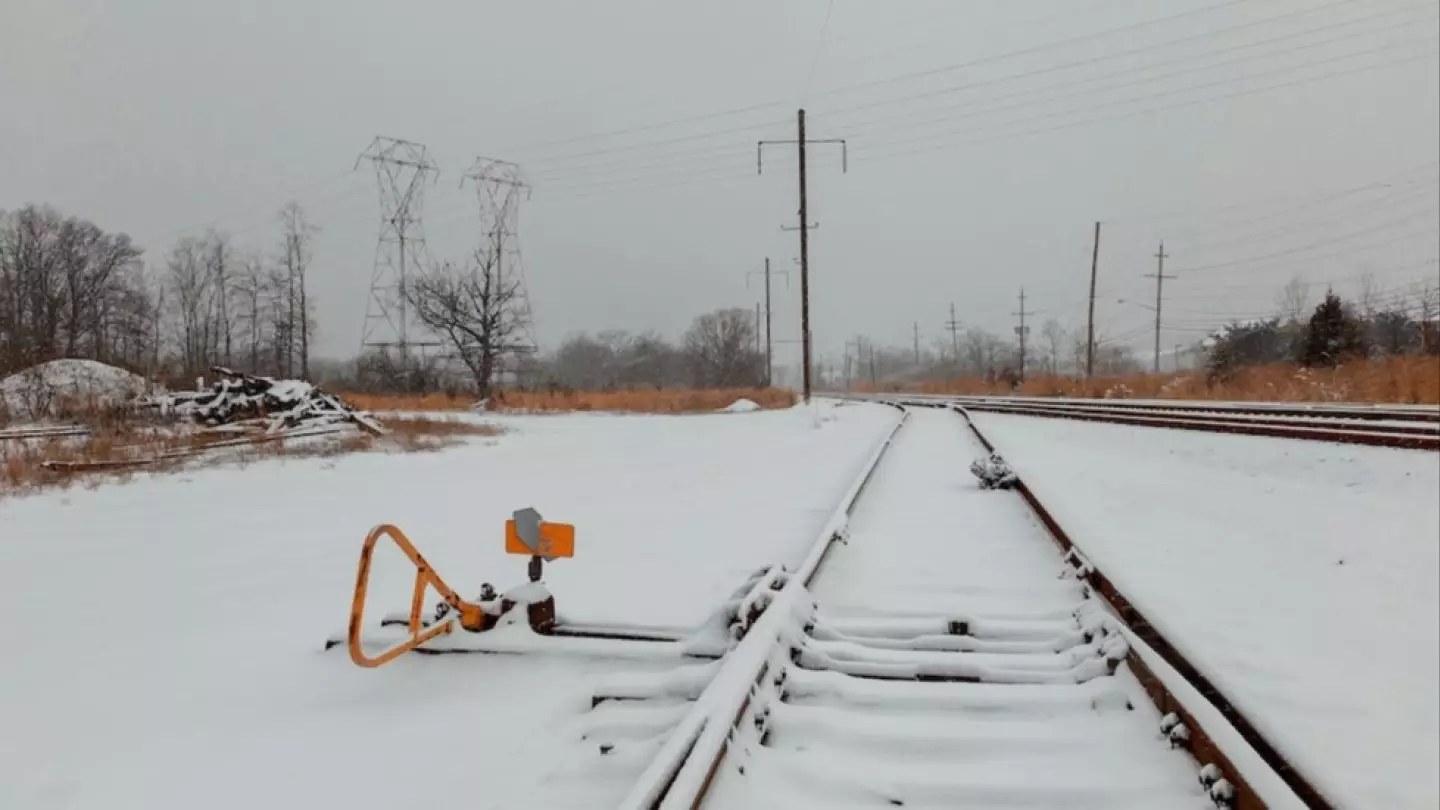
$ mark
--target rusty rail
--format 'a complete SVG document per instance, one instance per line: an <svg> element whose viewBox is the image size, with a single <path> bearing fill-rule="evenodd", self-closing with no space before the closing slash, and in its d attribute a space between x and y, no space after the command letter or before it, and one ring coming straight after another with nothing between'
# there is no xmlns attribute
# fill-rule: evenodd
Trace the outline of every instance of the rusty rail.
<svg viewBox="0 0 1440 810"><path fill-rule="evenodd" d="M1258 729L1224 694L1160 633L1117 587L1087 559L1083 572L1077 574L1112 606L1127 628L1208 701L1305 805L1313 810L1334 810L1334 807L1306 777L1296 769ZM1226 755L1132 648L1126 660L1161 712L1177 712L1190 731L1190 751L1202 765L1208 761L1218 765L1237 789L1235 810L1267 807ZM1014 487L1064 552L1084 553L1020 477ZM992 453L998 450L971 419L965 407L951 404L951 409L962 417L981 444Z"/></svg>

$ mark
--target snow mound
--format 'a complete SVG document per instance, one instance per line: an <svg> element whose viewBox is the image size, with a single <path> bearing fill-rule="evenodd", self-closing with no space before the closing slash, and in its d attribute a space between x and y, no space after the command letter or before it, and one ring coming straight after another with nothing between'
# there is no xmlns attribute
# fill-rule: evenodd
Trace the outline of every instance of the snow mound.
<svg viewBox="0 0 1440 810"><path fill-rule="evenodd" d="M762 409L759 405L752 400L741 398L724 408L724 412L738 413L743 412L753 412Z"/></svg>
<svg viewBox="0 0 1440 810"><path fill-rule="evenodd" d="M0 379L0 403L15 416L41 418L51 415L65 400L78 401L88 406L105 406L121 404L144 392L147 386L144 378L126 370L97 361L81 359L61 359L40 364Z"/></svg>

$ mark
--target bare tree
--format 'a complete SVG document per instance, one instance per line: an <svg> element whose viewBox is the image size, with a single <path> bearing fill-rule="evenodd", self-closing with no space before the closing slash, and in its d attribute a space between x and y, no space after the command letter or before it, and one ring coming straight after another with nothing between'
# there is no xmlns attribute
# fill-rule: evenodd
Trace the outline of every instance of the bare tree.
<svg viewBox="0 0 1440 810"><path fill-rule="evenodd" d="M1377 312L1381 290L1379 283L1373 271L1367 271L1359 277L1357 302L1362 315L1367 319L1373 317Z"/></svg>
<svg viewBox="0 0 1440 810"><path fill-rule="evenodd" d="M231 282L230 275L233 255L229 235L211 230L206 234L204 255L205 269L211 289L212 312L211 327L213 331L209 343L219 360L226 366L233 365L232 347L233 331L230 315Z"/></svg>
<svg viewBox="0 0 1440 810"><path fill-rule="evenodd" d="M1281 314L1290 321L1298 322L1306 318L1309 298L1309 284L1301 278L1297 276L1291 279L1282 290L1277 301Z"/></svg>
<svg viewBox="0 0 1440 810"><path fill-rule="evenodd" d="M295 339L298 335L301 377L309 377L309 340L314 330L314 321L308 296L306 277L311 258L311 242L320 229L309 222L303 209L297 202L291 201L284 206L279 213L282 229L282 266L286 281L285 293L287 320L286 334L290 336L289 351L293 353ZM292 362L287 355L287 373L293 373Z"/></svg>
<svg viewBox="0 0 1440 810"><path fill-rule="evenodd" d="M700 387L720 388L759 385L763 379L763 361L754 347L755 327L753 314L747 309L731 308L716 311L697 317L685 334L684 343L687 358L695 384Z"/></svg>
<svg viewBox="0 0 1440 810"><path fill-rule="evenodd" d="M403 294L418 319L443 339L472 373L479 397L485 398L490 396L499 357L518 348L516 338L523 332L524 323L519 304L521 290L519 280L502 278L499 272L498 254L494 240L487 246L476 250L469 265L457 267L447 263L411 280Z"/></svg>
<svg viewBox="0 0 1440 810"><path fill-rule="evenodd" d="M211 346L210 342L212 279L205 271L205 250L203 242L192 237L183 237L174 246L167 264L169 287L174 292L180 320L180 336L181 359L186 375L201 371L209 365Z"/></svg>
<svg viewBox="0 0 1440 810"><path fill-rule="evenodd" d="M1067 332L1056 319L1050 318L1043 324L1041 334L1045 348L1044 368L1045 372L1054 375L1059 373L1062 348L1066 341Z"/></svg>
<svg viewBox="0 0 1440 810"><path fill-rule="evenodd" d="M62 356L106 357L111 351L112 336L137 290L140 251L125 234L109 234L86 220L64 216L50 207L31 206L0 215L0 370L26 367L42 360Z"/></svg>
<svg viewBox="0 0 1440 810"><path fill-rule="evenodd" d="M254 374L261 374L260 357L266 320L262 310L262 299L267 289L266 267L260 254L252 252L242 258L232 283L232 287L237 305L236 324L242 331L245 347L248 351L248 370Z"/></svg>

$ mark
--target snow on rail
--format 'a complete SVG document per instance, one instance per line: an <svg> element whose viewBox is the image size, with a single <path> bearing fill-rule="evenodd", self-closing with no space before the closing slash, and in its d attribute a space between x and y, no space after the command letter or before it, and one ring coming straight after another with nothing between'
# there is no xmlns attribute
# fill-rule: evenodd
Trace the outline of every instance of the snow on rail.
<svg viewBox="0 0 1440 810"><path fill-rule="evenodd" d="M672 732L652 762L620 804L621 810L693 807L712 778L734 725L739 722L751 698L751 693L771 671L783 671L788 640L798 639L815 609L806 589L834 541L843 539L851 510L879 463L910 415L902 409L899 419L879 443L818 534L795 575L789 576L743 639L732 649L679 726Z"/></svg>

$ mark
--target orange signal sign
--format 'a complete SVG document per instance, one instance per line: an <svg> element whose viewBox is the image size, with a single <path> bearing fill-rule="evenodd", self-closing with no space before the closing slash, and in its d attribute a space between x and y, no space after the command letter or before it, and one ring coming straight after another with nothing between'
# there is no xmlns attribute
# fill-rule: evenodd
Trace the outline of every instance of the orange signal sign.
<svg viewBox="0 0 1440 810"><path fill-rule="evenodd" d="M571 524L543 522L539 523L539 548L534 550L521 540L517 531L515 519L505 521L505 553L527 556L539 556L549 559L573 557L574 549L575 527Z"/></svg>

